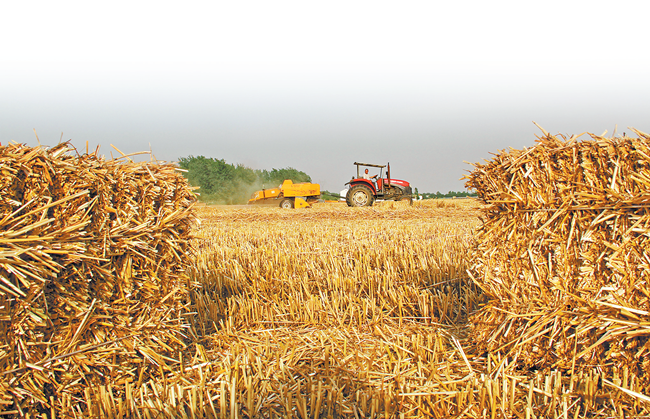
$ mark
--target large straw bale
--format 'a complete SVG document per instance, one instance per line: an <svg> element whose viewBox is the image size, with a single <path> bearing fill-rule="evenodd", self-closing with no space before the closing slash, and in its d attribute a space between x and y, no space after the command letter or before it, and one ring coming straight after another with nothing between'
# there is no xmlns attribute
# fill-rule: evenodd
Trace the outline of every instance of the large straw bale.
<svg viewBox="0 0 650 419"><path fill-rule="evenodd" d="M189 235L193 220L192 209L194 198L187 183L172 164L157 162L135 163L127 157L106 160L95 153L79 155L68 143L49 148L11 144L0 149L0 325L0 410L22 414L28 411L47 411L62 397L83 397L85 389L107 383L137 382L164 371L173 354L185 346L186 337L187 278L183 273L189 259Z"/></svg>
<svg viewBox="0 0 650 419"><path fill-rule="evenodd" d="M537 368L573 369L580 367L626 370L648 382L650 370L649 344L650 328L650 252L650 136L635 130L639 138L621 137L606 138L591 134L592 140L586 141L545 134L534 147L521 150L503 150L485 164L476 164L466 183L490 206L485 209L470 273L491 300L472 320L478 349L518 358L519 365Z"/></svg>

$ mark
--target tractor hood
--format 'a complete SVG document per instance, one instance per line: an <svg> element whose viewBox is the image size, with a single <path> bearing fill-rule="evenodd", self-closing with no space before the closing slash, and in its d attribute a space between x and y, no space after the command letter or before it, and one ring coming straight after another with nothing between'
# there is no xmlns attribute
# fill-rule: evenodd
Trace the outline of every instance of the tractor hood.
<svg viewBox="0 0 650 419"><path fill-rule="evenodd" d="M405 188L410 186L410 183L404 180L395 179L391 179L391 185L395 185L400 186ZM387 185L388 185L388 179L384 179L384 184Z"/></svg>

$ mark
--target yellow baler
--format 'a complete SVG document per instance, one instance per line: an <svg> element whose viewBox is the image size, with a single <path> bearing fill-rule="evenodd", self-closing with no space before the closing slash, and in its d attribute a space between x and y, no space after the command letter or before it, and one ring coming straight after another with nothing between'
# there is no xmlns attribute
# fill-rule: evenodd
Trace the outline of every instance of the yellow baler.
<svg viewBox="0 0 650 419"><path fill-rule="evenodd" d="M263 189L252 194L248 204L269 204L278 205L282 208L309 207L311 203L317 201L320 197L320 185L309 183L293 183L290 179L286 179L278 188Z"/></svg>

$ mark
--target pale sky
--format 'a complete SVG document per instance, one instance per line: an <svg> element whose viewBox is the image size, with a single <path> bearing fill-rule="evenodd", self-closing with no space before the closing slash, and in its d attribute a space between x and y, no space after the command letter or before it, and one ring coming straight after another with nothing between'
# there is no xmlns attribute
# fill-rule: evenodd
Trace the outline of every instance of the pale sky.
<svg viewBox="0 0 650 419"><path fill-rule="evenodd" d="M393 177L410 181L421 193L464 189L461 178L471 167L462 161L478 162L503 148L532 146L539 131L533 120L552 133L577 134L584 132L623 134L630 127L650 132L650 88L646 1L391 1L279 1L178 2L128 1L102 2L41 1L3 2L0 8L0 142L36 143L34 128L43 144L54 145L62 137L82 149L87 141L109 155L111 142L126 153L152 149L157 158L170 161L190 155L213 157L259 169L293 167L306 172L325 189L339 192L355 171L352 162L391 163Z"/></svg>

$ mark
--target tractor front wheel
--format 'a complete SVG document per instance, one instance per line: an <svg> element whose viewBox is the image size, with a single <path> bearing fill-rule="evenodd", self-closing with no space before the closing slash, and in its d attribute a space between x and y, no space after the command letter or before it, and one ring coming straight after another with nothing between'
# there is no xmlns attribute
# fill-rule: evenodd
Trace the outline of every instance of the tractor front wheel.
<svg viewBox="0 0 650 419"><path fill-rule="evenodd" d="M346 199L348 206L356 207L371 206L374 202L375 198L371 190L367 186L363 185L355 185L347 192Z"/></svg>

